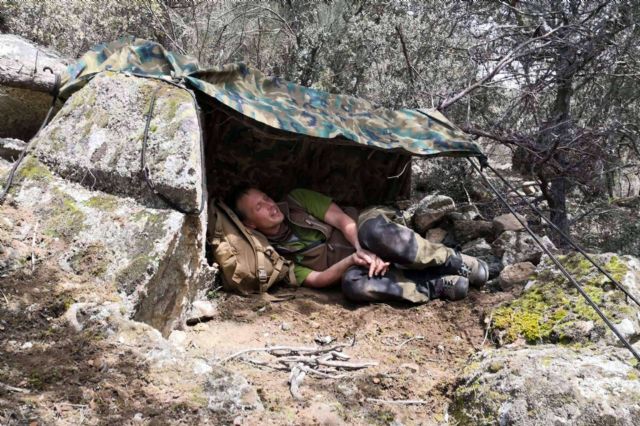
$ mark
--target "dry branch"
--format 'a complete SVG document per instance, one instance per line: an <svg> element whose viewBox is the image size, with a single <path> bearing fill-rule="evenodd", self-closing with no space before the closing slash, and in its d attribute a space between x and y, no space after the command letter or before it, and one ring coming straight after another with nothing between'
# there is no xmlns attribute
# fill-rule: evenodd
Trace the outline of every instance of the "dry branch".
<svg viewBox="0 0 640 426"><path fill-rule="evenodd" d="M367 398L366 400L367 402L371 402L383 404L409 405L420 405L427 404L427 401L423 400L386 400L371 398Z"/></svg>
<svg viewBox="0 0 640 426"><path fill-rule="evenodd" d="M288 382L290 386L290 391L293 397L298 400L303 399L299 389L305 376L309 374L326 379L340 379L346 377L346 373L339 374L338 371L355 371L379 364L375 362L347 362L351 357L339 351L344 347L351 346L355 343L355 339L350 343L343 343L325 347L303 347L275 346L263 348L253 348L240 351L220 360L217 364L222 364L233 359L249 353L266 353L277 358L274 364L260 360L243 359L243 360L259 367L265 367L273 370L290 371Z"/></svg>

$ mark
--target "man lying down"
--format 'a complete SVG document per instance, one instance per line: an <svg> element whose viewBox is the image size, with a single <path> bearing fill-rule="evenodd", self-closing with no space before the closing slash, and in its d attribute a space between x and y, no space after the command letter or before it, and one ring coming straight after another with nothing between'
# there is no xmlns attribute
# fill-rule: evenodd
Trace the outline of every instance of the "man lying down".
<svg viewBox="0 0 640 426"><path fill-rule="evenodd" d="M382 208L368 208L358 214L348 209L343 210L325 195L307 189L296 189L290 192L283 202L277 203L261 190L247 186L235 188L227 201L246 226L264 234L277 251L295 264L294 274L298 283L311 288L324 288L341 282L343 294L350 300L360 302L397 300L420 303L433 299L460 300L466 296L469 286L480 287L488 281L489 269L484 261L458 253L444 245L430 242L407 227L391 222L393 211Z"/></svg>

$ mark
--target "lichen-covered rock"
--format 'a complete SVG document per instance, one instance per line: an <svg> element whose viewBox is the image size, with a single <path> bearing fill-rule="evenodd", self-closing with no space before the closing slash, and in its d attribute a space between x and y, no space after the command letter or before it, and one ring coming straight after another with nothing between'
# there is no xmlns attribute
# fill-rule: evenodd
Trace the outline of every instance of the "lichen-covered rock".
<svg viewBox="0 0 640 426"><path fill-rule="evenodd" d="M35 135L44 119L53 99L50 94L23 89L8 87L0 85L0 138L17 138L23 140L28 140ZM50 49L39 46L19 36L7 34L0 34L0 63L29 72L35 71L42 73L44 67L50 67L55 73L60 74L64 71L67 65L67 60L63 58L57 53Z"/></svg>
<svg viewBox="0 0 640 426"><path fill-rule="evenodd" d="M212 360L189 356L179 344L174 336L167 340L155 329L146 324L131 320L122 315L119 303L78 303L71 305L64 317L76 332L89 328L112 342L113 346L124 345L130 350L129 356L137 357L146 365L153 386L179 393L180 397L215 412L232 413L242 411L263 409L261 401L255 389L241 376L215 364Z"/></svg>
<svg viewBox="0 0 640 426"><path fill-rule="evenodd" d="M504 231L492 244L494 253L502 259L503 266L523 262L530 262L536 265L539 263L543 253L543 249L539 247L532 236L525 232L509 231ZM546 236L540 239L544 246L552 252L557 251L552 242Z"/></svg>
<svg viewBox="0 0 640 426"><path fill-rule="evenodd" d="M158 80L106 72L96 76L83 88L70 97L55 118L34 141L35 155L59 175L81 183L88 188L97 189L113 194L131 196L149 206L159 207L165 205L148 188L141 172L142 153L147 114L151 113L145 157L152 184L158 192L185 211L198 211L203 204L201 136L197 106L189 91ZM151 111L151 100L155 94L155 103Z"/></svg>
<svg viewBox="0 0 640 426"><path fill-rule="evenodd" d="M555 266L549 258L545 256L521 296L494 309L492 314L491 333L497 343L509 343L522 339L530 343L555 342L570 343L574 342L582 344L601 341L606 337L605 341L614 344L619 343L595 311ZM618 289L590 263L579 254L558 257L562 264L613 323L625 328L627 335L632 341L640 336L639 309L637 305L626 302L624 293ZM594 255L594 260L601 265L632 294L640 294L640 260L630 256L619 256L612 254ZM594 326L587 326L590 322Z"/></svg>
<svg viewBox="0 0 640 426"><path fill-rule="evenodd" d="M190 301L212 278L204 259L205 212L199 216L184 215L171 209L153 209L140 204L133 200L87 189L76 183L69 182L55 176L47 166L32 157L27 157L18 170L16 184L11 188L17 207L30 211L33 216L28 229L21 231L23 241L30 243L40 235L45 236L60 247L47 247L63 271L88 275L107 284L112 282L124 300L124 311L137 320L146 322L166 334L181 320Z"/></svg>
<svg viewBox="0 0 640 426"><path fill-rule="evenodd" d="M423 198L418 204L412 219L414 229L421 234L425 232L446 215L446 214L455 210L455 203L450 197L442 195L430 195Z"/></svg>
<svg viewBox="0 0 640 426"><path fill-rule="evenodd" d="M468 365L459 379L453 402L448 411L458 425L614 425L627 426L636 425L640 415L640 382L637 369L632 366L631 355L628 351L611 347L601 350L587 348L579 350L553 345L544 345L539 347L507 348L479 353Z"/></svg>

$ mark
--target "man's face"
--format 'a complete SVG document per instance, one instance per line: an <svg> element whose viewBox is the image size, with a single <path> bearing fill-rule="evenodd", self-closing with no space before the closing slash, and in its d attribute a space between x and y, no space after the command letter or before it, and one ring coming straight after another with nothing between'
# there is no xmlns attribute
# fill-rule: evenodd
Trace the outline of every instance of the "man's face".
<svg viewBox="0 0 640 426"><path fill-rule="evenodd" d="M237 201L237 207L245 216L244 223L249 227L265 233L277 231L279 226L284 221L284 215L274 201L266 194L259 190L252 188L243 196Z"/></svg>

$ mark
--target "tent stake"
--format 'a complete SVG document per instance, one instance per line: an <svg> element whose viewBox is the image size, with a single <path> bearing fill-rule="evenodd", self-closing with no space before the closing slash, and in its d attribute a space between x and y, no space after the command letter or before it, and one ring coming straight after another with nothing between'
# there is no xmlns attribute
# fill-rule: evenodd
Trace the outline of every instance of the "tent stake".
<svg viewBox="0 0 640 426"><path fill-rule="evenodd" d="M544 246L539 238L529 227L516 213L512 206L508 203L504 197L487 178L482 171L479 166L474 163L469 157L468 160L472 166L480 175L485 183L490 187L492 191L498 198L509 210L532 237L536 243L550 258L562 273L578 291L624 345L633 355L639 363L635 367L640 369L640 355L635 349L611 322L590 297L582 288L552 253Z"/></svg>

